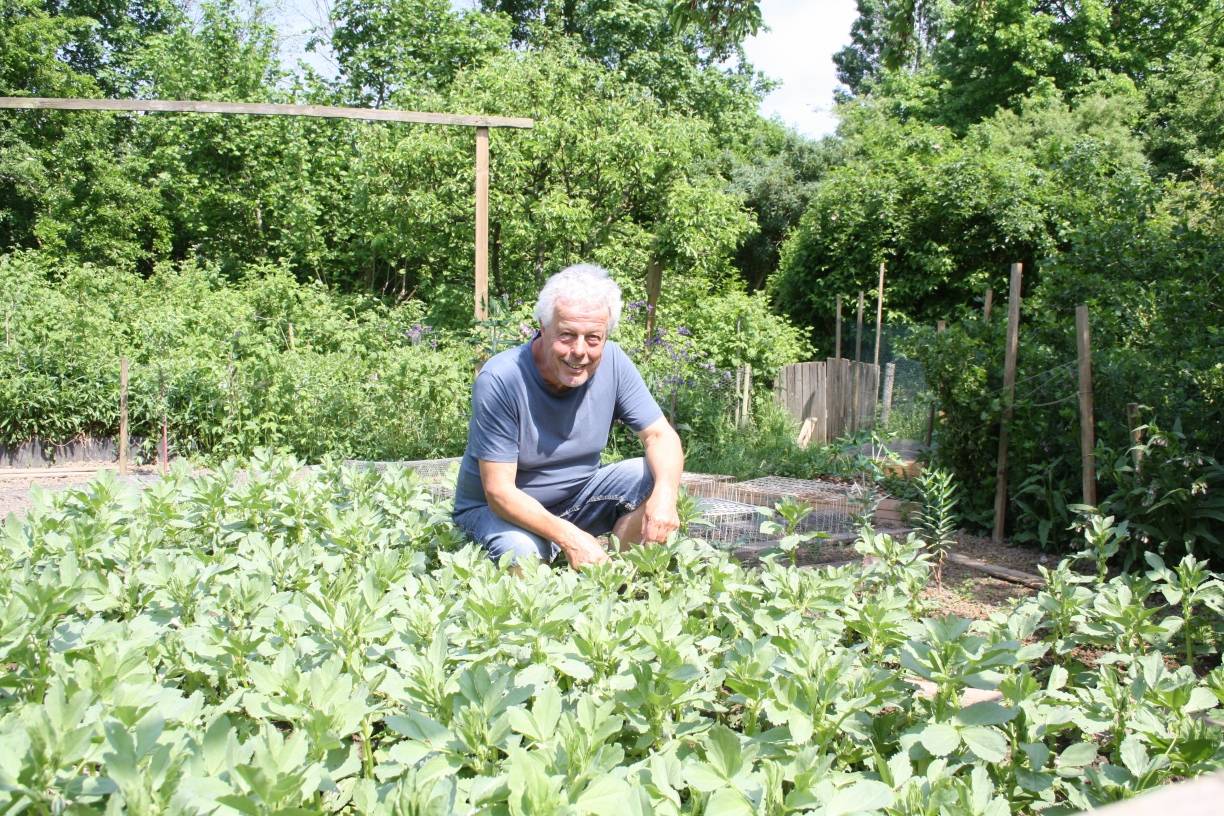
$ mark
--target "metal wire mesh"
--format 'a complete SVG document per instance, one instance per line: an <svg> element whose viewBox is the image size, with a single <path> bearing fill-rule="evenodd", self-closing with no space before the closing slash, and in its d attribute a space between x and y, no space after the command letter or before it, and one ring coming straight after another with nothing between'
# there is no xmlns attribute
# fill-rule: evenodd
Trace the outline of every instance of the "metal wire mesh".
<svg viewBox="0 0 1224 816"><path fill-rule="evenodd" d="M380 461L358 460L346 460L345 465L354 468L375 470L381 473L390 466L394 466L414 471L422 481L427 491L436 499L452 499L454 494L455 472L461 460L457 457L447 458L422 460Z"/></svg>
<svg viewBox="0 0 1224 816"><path fill-rule="evenodd" d="M686 472L682 474L681 485L690 496L699 497L717 498L722 485L732 482L734 477L729 475L698 473Z"/></svg>
<svg viewBox="0 0 1224 816"><path fill-rule="evenodd" d="M806 480L787 477L768 476L746 481L720 485L720 498L755 507L770 507L787 498L796 499L808 505L812 510L802 524L803 531L820 531L832 534L852 533L856 528L856 518L870 510L874 500L874 490L858 484L819 480Z"/></svg>

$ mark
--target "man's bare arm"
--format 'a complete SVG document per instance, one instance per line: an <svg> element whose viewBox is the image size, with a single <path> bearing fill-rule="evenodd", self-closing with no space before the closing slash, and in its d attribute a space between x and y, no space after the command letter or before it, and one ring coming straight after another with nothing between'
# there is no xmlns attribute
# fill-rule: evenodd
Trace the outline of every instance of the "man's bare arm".
<svg viewBox="0 0 1224 816"><path fill-rule="evenodd" d="M483 488L489 505L493 512L506 521L556 543L566 556L571 566L576 569L589 564L603 563L608 557L595 538L575 525L549 512L535 499L517 487L515 481L517 463L502 463L480 460L478 464Z"/></svg>
<svg viewBox="0 0 1224 816"><path fill-rule="evenodd" d="M643 445L645 458L654 480L654 487L644 506L641 534L642 542L652 542L663 541L680 526L676 506L684 461L684 456L680 438L665 417L661 417L637 434Z"/></svg>

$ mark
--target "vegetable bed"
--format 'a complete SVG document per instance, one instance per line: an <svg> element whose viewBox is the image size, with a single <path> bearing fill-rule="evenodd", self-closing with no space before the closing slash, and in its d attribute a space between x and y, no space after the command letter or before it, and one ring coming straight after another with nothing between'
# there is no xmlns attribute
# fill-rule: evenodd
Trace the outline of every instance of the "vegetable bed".
<svg viewBox="0 0 1224 816"><path fill-rule="evenodd" d="M1077 810L1224 766L1224 734L1208 717L1224 697L1218 654L1217 576L1205 575L1199 588L1205 600L1187 621L1172 571L1118 578L1101 585L1062 566L1047 575L1048 589L989 622L927 618L921 593L930 571L920 545L866 532L856 545L873 565L799 571L775 562L750 571L697 540L637 549L583 574L541 566L515 578L460 541L446 514L411 472L358 472L332 465L306 474L292 458L258 457L244 474L230 463L203 477L180 471L140 492L104 475L87 488L39 498L25 518L5 524L0 560L0 805L6 812L500 814L1003 814ZM960 707L966 688L998 689L1001 700ZM1200 672L1162 655L1184 653L1187 632ZM931 700L915 692L918 677L936 684Z"/></svg>

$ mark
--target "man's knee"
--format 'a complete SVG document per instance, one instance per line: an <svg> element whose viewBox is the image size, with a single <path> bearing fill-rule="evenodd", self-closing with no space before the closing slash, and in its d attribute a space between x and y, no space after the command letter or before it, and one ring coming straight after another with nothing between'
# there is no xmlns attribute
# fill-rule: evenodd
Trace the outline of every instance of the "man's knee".
<svg viewBox="0 0 1224 816"><path fill-rule="evenodd" d="M483 544L491 559L499 564L503 556L509 555L512 562L533 558L550 562L553 555L553 545L545 539L522 530L507 530L497 532L485 539Z"/></svg>

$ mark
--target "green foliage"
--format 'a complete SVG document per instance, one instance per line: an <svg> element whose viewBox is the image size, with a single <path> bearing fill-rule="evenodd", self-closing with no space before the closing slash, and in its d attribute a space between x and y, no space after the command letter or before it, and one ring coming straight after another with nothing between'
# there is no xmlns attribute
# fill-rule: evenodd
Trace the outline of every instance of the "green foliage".
<svg viewBox="0 0 1224 816"><path fill-rule="evenodd" d="M1224 766L1221 732L1198 718L1219 708L1219 671L1200 679L1190 666L1170 667L1161 651L1177 628L1156 623L1164 581L1113 580L1075 609L1060 643L1045 594L987 622L928 617L921 593L928 569L920 542L867 533L856 546L878 560L864 570L794 570L775 562L749 571L692 538L613 554L608 564L581 574L539 565L516 577L458 539L446 515L411 472L303 469L301 461L260 452L243 473L231 461L201 476L181 468L141 491L109 474L85 488L42 497L25 517L0 529L0 656L10 667L0 698L0 804L7 809L154 812L230 808L246 812L635 813L851 813L868 809L900 814L965 808L993 816L1017 809L1088 808ZM960 696L968 688L998 689L1001 700L961 708ZM1089 666L1077 647L1117 650ZM932 683L932 698L916 694L907 673ZM1196 623L1211 624L1206 601L1190 610ZM1191 579L1199 592L1220 576Z"/></svg>
<svg viewBox="0 0 1224 816"><path fill-rule="evenodd" d="M955 542L954 535L958 525L954 509L956 504L956 485L950 472L936 468L926 468L917 479L922 505L917 524L918 532L934 561L934 573L937 586L942 587L942 568L949 550Z"/></svg>
<svg viewBox="0 0 1224 816"><path fill-rule="evenodd" d="M249 455L256 447L273 446L316 460L330 454L375 459L413 459L458 453L466 426L467 399L472 358L466 346L435 340L420 323L423 307L412 301L391 309L369 298L337 296L320 287L298 285L282 268L253 268L242 285L226 285L213 269L163 266L147 281L129 273L104 272L90 266L49 269L32 254L0 257L0 296L6 312L4 345L0 350L0 440L15 445L37 436L47 443L63 443L83 435L109 437L117 433L120 355L131 360L129 408L132 434L151 450L165 414L174 451L181 455Z"/></svg>

